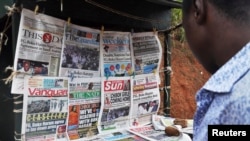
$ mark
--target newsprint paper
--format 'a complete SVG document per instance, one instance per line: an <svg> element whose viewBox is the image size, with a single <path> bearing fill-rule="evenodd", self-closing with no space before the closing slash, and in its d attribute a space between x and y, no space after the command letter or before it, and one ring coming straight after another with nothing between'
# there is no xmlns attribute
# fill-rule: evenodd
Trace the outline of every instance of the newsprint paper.
<svg viewBox="0 0 250 141"><path fill-rule="evenodd" d="M66 123L68 111L68 78L58 77L47 77L35 76L31 77L27 75L24 80L24 92L23 109L22 126L22 130L23 140L28 141L46 141L50 140L50 141L54 140L58 138L66 138L65 130L66 128Z"/></svg>
<svg viewBox="0 0 250 141"><path fill-rule="evenodd" d="M95 78L76 78L71 82L70 80L69 85L69 114L68 121L67 125L68 125L67 131L69 138L69 140L85 140L91 138L99 133L97 127L97 123L100 111L101 101L101 80L100 76Z"/></svg>
<svg viewBox="0 0 250 141"><path fill-rule="evenodd" d="M59 72L59 76L64 76L72 78L72 79L77 78L81 78L100 77L100 72L99 68L100 60L100 32L99 30L86 27L80 26L73 24L65 24L65 32L63 40L63 48L60 65L61 65Z"/></svg>
<svg viewBox="0 0 250 141"><path fill-rule="evenodd" d="M11 93L16 94L23 94L23 86L24 88L23 80L25 75L33 75L54 76L58 76L62 42L64 21L50 16L38 13L38 15L34 12L24 8L22 10L20 23L19 28L18 38L15 55L14 64L14 71L20 72L13 78Z"/></svg>
<svg viewBox="0 0 250 141"><path fill-rule="evenodd" d="M101 134L97 136L93 137L95 138L84 140L87 141L150 141L148 140L143 138L124 129L120 130L117 130L111 133L105 134Z"/></svg>
<svg viewBox="0 0 250 141"><path fill-rule="evenodd" d="M130 32L122 32L108 31L104 31L101 35L101 61L102 67L101 72L101 76L110 77L119 77L128 76L132 75L133 71L132 70L131 59L132 61L131 54L131 49L130 51L131 45L131 36Z"/></svg>
<svg viewBox="0 0 250 141"><path fill-rule="evenodd" d="M128 77L110 77L107 79L104 77L102 77L102 88L101 103L103 103L101 106L101 110L99 119L98 124L98 129L101 134L106 133L110 133L115 131L119 129L124 129L129 127L129 119L131 107L131 77L126 76Z"/></svg>
<svg viewBox="0 0 250 141"><path fill-rule="evenodd" d="M180 136L167 136L165 132L165 130L155 130L153 125L144 125L146 126L141 126L128 129L129 132L130 130L130 132L142 137L143 138L144 138L151 141L191 141L189 136L186 134L180 134Z"/></svg>
<svg viewBox="0 0 250 141"><path fill-rule="evenodd" d="M154 74L150 73L152 74L146 74L136 75L133 80L132 85L133 96L132 97L132 110L131 115L130 126L141 126L146 125L152 123L152 114L157 114L158 111L160 106L160 95L158 81L159 76L156 75L158 74Z"/></svg>
<svg viewBox="0 0 250 141"><path fill-rule="evenodd" d="M131 53L133 57L132 60L133 69L135 73L135 75L142 74L147 74L157 72L159 72L161 58L162 56L162 49L160 41L158 37L157 32L156 33L152 32L142 32L138 33L133 33L132 36L132 48Z"/></svg>

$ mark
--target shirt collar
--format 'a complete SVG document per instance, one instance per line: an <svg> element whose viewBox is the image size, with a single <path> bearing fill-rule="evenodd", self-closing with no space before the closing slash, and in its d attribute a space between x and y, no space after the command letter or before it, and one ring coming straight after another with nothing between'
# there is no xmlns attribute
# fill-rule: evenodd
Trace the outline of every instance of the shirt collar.
<svg viewBox="0 0 250 141"><path fill-rule="evenodd" d="M209 80L207 81L203 87L203 89L204 89L215 92L222 93L226 92L230 92L232 88L236 81L240 79L242 75L250 69L250 42L244 46L240 51L227 62L215 73L211 76Z"/></svg>

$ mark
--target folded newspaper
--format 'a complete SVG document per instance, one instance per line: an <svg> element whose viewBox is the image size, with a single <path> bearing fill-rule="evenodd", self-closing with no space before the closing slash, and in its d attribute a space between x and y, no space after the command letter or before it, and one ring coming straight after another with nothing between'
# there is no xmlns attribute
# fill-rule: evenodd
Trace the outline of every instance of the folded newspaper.
<svg viewBox="0 0 250 141"><path fill-rule="evenodd" d="M155 130L153 125L152 124L150 125L142 126L138 127L130 128L128 131L144 138L151 141L176 141L174 140L179 141L192 141L190 137L187 134L183 133L182 133L178 136L167 136L164 130Z"/></svg>
<svg viewBox="0 0 250 141"><path fill-rule="evenodd" d="M159 115L152 115L152 124L154 128L154 130L155 130L162 132L163 130L165 134L165 131L166 127L175 127L180 133L180 135L178 136L171 136L170 138L176 139L176 137L178 141L180 140L187 141L191 141L191 139L187 134L187 133L190 134L193 130L191 120L187 120L189 121L188 127L184 128L181 128L183 127L179 125L175 125L174 122L175 119L170 117L166 117ZM169 140L167 139L167 138L163 140L165 141ZM187 132L188 131L190 132Z"/></svg>
<svg viewBox="0 0 250 141"><path fill-rule="evenodd" d="M193 120L191 119L185 119L187 122L187 127L179 129L181 130L181 132L189 134L193 134ZM157 115L160 116L157 118L160 118L161 122L165 127L168 126L174 125L174 122L175 118L161 116Z"/></svg>

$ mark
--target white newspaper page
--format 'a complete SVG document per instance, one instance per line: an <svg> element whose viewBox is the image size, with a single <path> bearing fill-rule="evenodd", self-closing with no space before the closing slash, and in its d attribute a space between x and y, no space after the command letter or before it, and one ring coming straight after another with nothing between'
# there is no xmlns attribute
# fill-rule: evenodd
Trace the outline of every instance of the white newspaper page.
<svg viewBox="0 0 250 141"><path fill-rule="evenodd" d="M151 74L153 73L149 74L136 75L133 80L132 87L133 88L132 95L132 108L130 126L141 126L146 125L152 123L152 114L157 114L158 111L160 106L160 95L158 82L158 78L157 74Z"/></svg>
<svg viewBox="0 0 250 141"><path fill-rule="evenodd" d="M141 137L128 131L125 129L121 130L118 130L108 134L104 134L96 136L94 138L86 140L84 141L148 141L148 140Z"/></svg>
<svg viewBox="0 0 250 141"><path fill-rule="evenodd" d="M66 123L68 111L68 77L47 77L35 76L31 77L27 75L24 80L24 97L23 106L22 129L22 133L25 141L44 141L51 140L49 141L55 140L58 138L66 138L65 130L66 128Z"/></svg>
<svg viewBox="0 0 250 141"><path fill-rule="evenodd" d="M117 131L107 135L103 136L103 139L106 141L148 141L148 140L141 137L126 130L121 130L123 131Z"/></svg>
<svg viewBox="0 0 250 141"><path fill-rule="evenodd" d="M138 33L133 33L132 36L132 53L133 57L132 64L135 75L142 74L146 74L150 73L159 72L160 62L162 55L162 48L157 33L151 32L142 32Z"/></svg>
<svg viewBox="0 0 250 141"><path fill-rule="evenodd" d="M69 140L84 140L90 138L99 134L97 127L97 123L100 111L101 101L101 80L100 76L95 78L75 78L74 81L70 81L69 84L69 106L68 127L67 131L69 138Z"/></svg>
<svg viewBox="0 0 250 141"><path fill-rule="evenodd" d="M122 32L108 31L104 31L101 35L101 61L102 67L101 72L101 76L110 77L110 76L115 77L131 76L133 72L132 69L131 61L132 63L131 53L131 49L130 51L131 45L131 36L130 32Z"/></svg>
<svg viewBox="0 0 250 141"><path fill-rule="evenodd" d="M46 15L40 13L36 14L34 12L24 8L22 10L20 23L19 28L18 37L15 55L14 62L14 71L20 72L13 79L11 93L16 94L23 94L23 90L24 84L23 82L25 75L33 75L54 76L58 76L59 65L62 48L62 41L64 29L63 28L65 21Z"/></svg>
<svg viewBox="0 0 250 141"><path fill-rule="evenodd" d="M59 76L64 76L72 78L72 79L77 78L81 78L100 77L100 71L99 66L100 62L100 32L99 30L72 24L65 24L65 32L63 42L63 48L60 65Z"/></svg>
<svg viewBox="0 0 250 141"><path fill-rule="evenodd" d="M102 83L102 93L101 98L102 96L102 101L100 116L98 122L98 129L101 134L106 133L110 133L115 131L119 129L124 129L129 127L129 120L131 104L131 78L127 76L128 77L110 77L107 79L103 76Z"/></svg>
<svg viewBox="0 0 250 141"><path fill-rule="evenodd" d="M153 126L154 125L144 125L146 126L133 127L132 129L132 127L128 129L128 131L151 141L192 141L186 138L189 135L186 135L186 133L184 138L183 136L184 134L180 134L180 136L167 136L164 130L155 130Z"/></svg>
<svg viewBox="0 0 250 141"><path fill-rule="evenodd" d="M181 130L183 133L192 134L193 134L193 119L184 119L187 120L187 127L183 128L181 128ZM165 127L168 126L174 125L174 122L175 118L160 116L159 116L161 120L161 122Z"/></svg>

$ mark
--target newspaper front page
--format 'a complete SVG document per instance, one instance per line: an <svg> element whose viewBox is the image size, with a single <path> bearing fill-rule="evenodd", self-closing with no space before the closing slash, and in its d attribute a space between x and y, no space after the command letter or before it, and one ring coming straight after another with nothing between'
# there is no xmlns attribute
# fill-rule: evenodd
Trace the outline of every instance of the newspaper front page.
<svg viewBox="0 0 250 141"><path fill-rule="evenodd" d="M156 75L158 74L154 74L150 73L152 74L146 74L136 75L133 80L132 85L133 90L132 103L132 108L130 126L141 126L146 125L152 123L152 114L157 114L158 111L160 106L160 95L158 81L159 76Z"/></svg>
<svg viewBox="0 0 250 141"><path fill-rule="evenodd" d="M102 63L101 76L112 77L119 77L128 76L132 75L133 71L132 70L132 66L131 61L132 63L131 53L131 49L130 51L131 45L131 36L130 32L124 32L108 31L104 31L101 35L101 61Z"/></svg>
<svg viewBox="0 0 250 141"><path fill-rule="evenodd" d="M69 107L68 126L67 131L69 138L69 140L84 140L90 138L99 134L97 127L97 123L100 111L101 101L101 80L100 76L95 78L75 78L74 81L70 81L69 84Z"/></svg>
<svg viewBox="0 0 250 141"><path fill-rule="evenodd" d="M100 32L99 30L86 27L80 26L73 24L65 24L65 32L63 40L63 48L60 65L59 76L64 76L72 78L72 79L77 78L81 78L100 77L100 66L99 68L100 62Z"/></svg>
<svg viewBox="0 0 250 141"><path fill-rule="evenodd" d="M159 72L161 58L162 56L162 48L160 42L158 38L157 33L151 32L142 32L138 33L133 33L132 36L132 53L133 59L132 61L133 69L135 73L135 75L142 74L146 74L150 73Z"/></svg>
<svg viewBox="0 0 250 141"><path fill-rule="evenodd" d="M110 133L115 131L119 129L124 129L129 127L129 119L131 107L131 85L130 80L131 82L131 77L126 76L128 77L110 77L107 79L104 77L102 77L102 99L102 103L100 115L98 122L98 129L101 134L106 133Z"/></svg>
<svg viewBox="0 0 250 141"><path fill-rule="evenodd" d="M11 93L16 94L23 94L23 90L24 84L23 82L25 75L33 75L54 76L58 76L59 65L62 47L62 41L64 30L63 28L65 21L46 15L40 13L36 14L34 12L24 8L22 10L20 23L19 27L18 38L15 55L14 62L14 71L20 72L13 78Z"/></svg>
<svg viewBox="0 0 250 141"><path fill-rule="evenodd" d="M47 77L35 76L31 77L27 75L24 79L24 96L23 107L22 126L22 130L23 140L28 141L43 141L48 140L50 141L55 140L58 138L66 138L65 130L66 128L66 123L68 111L68 78L60 77Z"/></svg>

